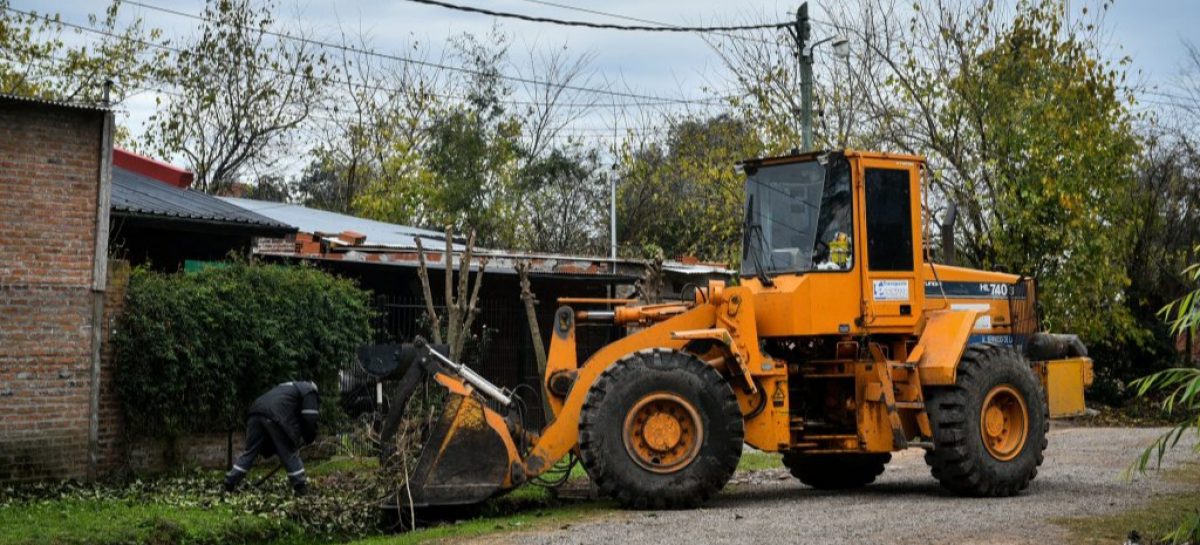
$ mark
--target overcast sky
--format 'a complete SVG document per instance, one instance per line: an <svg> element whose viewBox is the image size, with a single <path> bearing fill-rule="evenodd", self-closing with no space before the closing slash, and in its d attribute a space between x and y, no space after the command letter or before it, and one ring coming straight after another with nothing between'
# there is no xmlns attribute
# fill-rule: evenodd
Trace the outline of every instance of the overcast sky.
<svg viewBox="0 0 1200 545"><path fill-rule="evenodd" d="M703 87L724 88L727 75L720 62L701 38L686 33L640 33L564 27L503 19L501 28L513 36L513 52L520 56L528 45L549 48L565 45L575 52L594 52L593 83L608 82L616 88L645 94L678 97L704 96ZM439 49L449 36L465 32L486 33L497 20L489 16L455 11L398 0L280 0L279 19L300 19L320 36L332 37L338 28L361 29L370 34L378 52L404 52L414 39ZM1108 38L1104 48L1111 57L1127 54L1133 58L1131 77L1165 91L1183 63L1182 38L1200 42L1200 0L1117 0L1104 22ZM760 17L783 21L793 19L797 3L771 0L607 0L603 1L551 0L557 3L672 24L736 24ZM511 12L569 19L631 24L636 23L539 4L534 0L448 0L455 3ZM59 11L67 22L86 24L86 14L103 11L108 0L9 0L13 7L24 10ZM122 10L143 17L149 26L161 28L175 41L193 34L197 21L128 5ZM136 134L154 106L154 95L144 94L127 101L125 122ZM144 3L197 14L203 10L203 0L139 0ZM612 125L600 114L579 122L581 129ZM814 17L823 17L822 5L836 0L813 0ZM1081 0L1071 0L1075 11L1084 4ZM1143 99L1150 101L1162 98L1147 94Z"/></svg>

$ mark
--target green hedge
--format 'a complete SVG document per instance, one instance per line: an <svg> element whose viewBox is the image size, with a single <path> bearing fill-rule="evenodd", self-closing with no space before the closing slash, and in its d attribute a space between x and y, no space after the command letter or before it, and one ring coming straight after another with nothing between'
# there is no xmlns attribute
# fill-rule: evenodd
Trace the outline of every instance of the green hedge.
<svg viewBox="0 0 1200 545"><path fill-rule="evenodd" d="M242 425L249 403L272 386L282 381L304 379L316 381L325 397L335 390L337 371L354 358L356 348L371 337L369 295L351 282L312 268L236 262L192 273L162 274L140 269L132 272L125 307L113 335L117 384L128 431L139 437L175 437L185 433L232 430Z"/></svg>

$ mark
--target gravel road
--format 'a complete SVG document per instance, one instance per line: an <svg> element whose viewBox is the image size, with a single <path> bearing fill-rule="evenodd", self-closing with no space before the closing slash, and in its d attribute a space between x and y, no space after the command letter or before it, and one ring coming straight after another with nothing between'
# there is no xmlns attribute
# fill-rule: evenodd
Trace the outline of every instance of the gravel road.
<svg viewBox="0 0 1200 545"><path fill-rule="evenodd" d="M779 469L736 476L724 492L700 510L645 512L616 511L598 519L548 531L496 535L485 541L492 543L550 544L648 544L671 543L703 544L736 543L839 544L1051 544L1065 541L1065 531L1048 520L1054 517L1091 515L1124 510L1145 502L1154 495L1176 486L1156 478L1130 485L1119 476L1138 452L1163 430L1149 429L1064 427L1052 428L1045 462L1029 489L1019 497L999 499L958 498L943 491L930 475L919 449L897 454L875 485L855 491L831 493L808 489Z"/></svg>

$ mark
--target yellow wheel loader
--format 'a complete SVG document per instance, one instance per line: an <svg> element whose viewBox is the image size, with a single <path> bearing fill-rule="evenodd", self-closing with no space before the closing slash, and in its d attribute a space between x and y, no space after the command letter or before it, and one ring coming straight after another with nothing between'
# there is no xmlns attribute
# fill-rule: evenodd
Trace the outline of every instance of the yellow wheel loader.
<svg viewBox="0 0 1200 545"><path fill-rule="evenodd" d="M449 392L440 422L433 429L399 503L416 507L477 503L553 471L559 461L579 459L598 490L630 508L694 508L721 490L735 470L745 443L765 452L780 452L792 475L813 488L840 489L867 485L881 474L893 451L923 448L934 478L954 493L971 496L1011 496L1025 489L1042 463L1050 417L1083 412L1083 391L1092 381L1092 364L1077 337L1039 332L1034 280L1020 276L931 263L925 248L926 207L922 207L922 157L845 150L752 160L740 164L747 175L741 272L735 286L713 281L673 303L638 306L603 300L571 300L556 312L542 390L553 419L543 430L526 430L515 416L515 396L424 343L404 347L390 374L403 377L383 434L385 442L395 433L407 398L427 375ZM579 361L575 329L580 322L605 322L625 327L626 335Z"/></svg>

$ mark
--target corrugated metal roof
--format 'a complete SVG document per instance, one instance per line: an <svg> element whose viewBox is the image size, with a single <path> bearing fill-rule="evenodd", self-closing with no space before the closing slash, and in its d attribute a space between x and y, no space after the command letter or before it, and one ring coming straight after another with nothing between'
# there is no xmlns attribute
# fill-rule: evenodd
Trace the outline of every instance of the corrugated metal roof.
<svg viewBox="0 0 1200 545"><path fill-rule="evenodd" d="M189 189L182 189L119 167L113 167L112 172L112 186L111 207L114 215L148 217L252 227L266 230L279 235L297 230L293 226L249 211L212 196Z"/></svg>
<svg viewBox="0 0 1200 545"><path fill-rule="evenodd" d="M107 105L97 103L71 102L31 96L5 93L0 93L0 100L8 100L18 102L61 107L82 110L87 110L105 112L112 111L112 107Z"/></svg>
<svg viewBox="0 0 1200 545"><path fill-rule="evenodd" d="M276 221L295 226L302 232L312 233L337 234L347 231L354 231L366 236L365 245L375 247L416 248L415 238L419 237L424 240L437 241L436 245L424 244L427 249L434 250L443 248L445 235L437 231L408 226L393 224L327 211L310 208L299 205L230 197L220 197L220 199L254 213L263 215ZM462 250L464 245L454 244L454 250Z"/></svg>
<svg viewBox="0 0 1200 545"><path fill-rule="evenodd" d="M418 263L415 239L421 238L426 251L438 252L444 248L444 233L432 230L377 221L290 204L220 196L220 199L281 222L296 226L300 232L312 234L329 245L311 252L288 250L280 254L270 250L265 253L316 259L412 266ZM476 261L487 259L490 263L488 270L494 272L515 273L516 262L529 262L535 274L549 274L585 276L628 275L632 278L639 274L647 262L641 259L623 258L613 260L607 257L523 252L498 249L476 248L473 255ZM733 272L713 264L686 264L668 261L662 267L674 274L707 276L720 275L727 276ZM350 244L339 237L344 231L354 231L367 237L362 244ZM429 262L429 267L435 269L444 268L444 262ZM456 253L466 250L463 244L455 243L453 247Z"/></svg>

